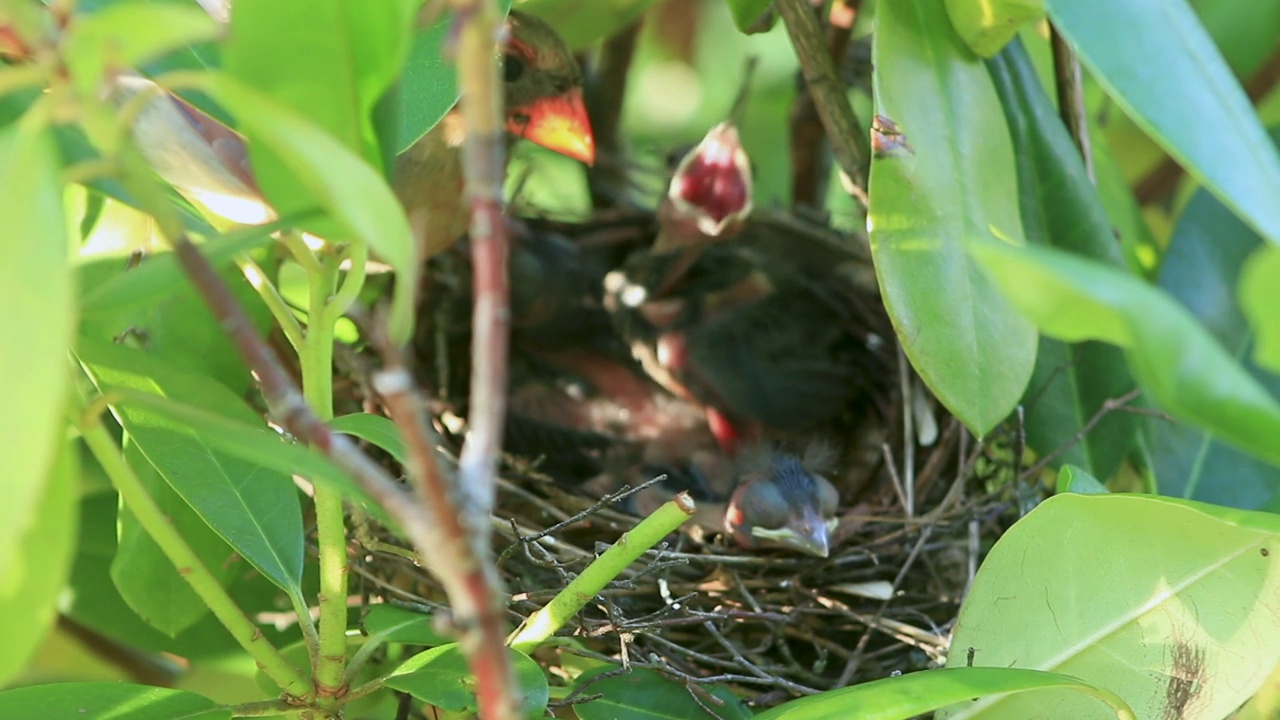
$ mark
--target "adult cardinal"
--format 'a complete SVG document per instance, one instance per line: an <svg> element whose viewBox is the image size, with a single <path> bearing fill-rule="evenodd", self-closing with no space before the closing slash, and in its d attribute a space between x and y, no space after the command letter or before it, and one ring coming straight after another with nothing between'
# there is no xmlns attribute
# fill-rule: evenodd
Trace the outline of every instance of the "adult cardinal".
<svg viewBox="0 0 1280 720"><path fill-rule="evenodd" d="M549 149L592 165L595 159L594 141L581 92L581 74L570 50L550 26L531 15L512 10L506 22L506 38L502 46L505 103L507 110L505 127L512 136L524 138ZM392 183L408 217L423 257L431 257L454 243L467 229L468 212L462 197L463 187L461 148L466 136L459 109L455 107L438 125L396 158Z"/></svg>

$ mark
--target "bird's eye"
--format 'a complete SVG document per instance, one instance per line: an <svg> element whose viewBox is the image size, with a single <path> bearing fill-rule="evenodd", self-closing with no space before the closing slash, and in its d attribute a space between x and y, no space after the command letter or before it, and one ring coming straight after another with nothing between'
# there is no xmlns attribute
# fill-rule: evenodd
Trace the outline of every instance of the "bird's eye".
<svg viewBox="0 0 1280 720"><path fill-rule="evenodd" d="M526 62L521 58L515 55L509 53L504 55L504 81L509 83L518 81L524 74L527 68Z"/></svg>

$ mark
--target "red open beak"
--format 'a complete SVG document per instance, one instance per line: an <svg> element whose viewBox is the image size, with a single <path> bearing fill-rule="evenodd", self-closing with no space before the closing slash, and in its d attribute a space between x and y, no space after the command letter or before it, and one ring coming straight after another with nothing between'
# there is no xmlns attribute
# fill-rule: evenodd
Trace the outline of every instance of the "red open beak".
<svg viewBox="0 0 1280 720"><path fill-rule="evenodd" d="M511 133L549 149L590 165L594 164L595 152L594 139L580 90L574 89L564 94L540 99L520 107L507 118L506 129Z"/></svg>

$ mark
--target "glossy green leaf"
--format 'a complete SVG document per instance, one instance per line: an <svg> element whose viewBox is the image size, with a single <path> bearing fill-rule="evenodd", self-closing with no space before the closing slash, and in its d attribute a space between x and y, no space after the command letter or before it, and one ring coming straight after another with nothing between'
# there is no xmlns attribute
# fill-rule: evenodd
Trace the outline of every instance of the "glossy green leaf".
<svg viewBox="0 0 1280 720"><path fill-rule="evenodd" d="M380 166L382 156L373 127L373 108L400 72L410 46L413 19L419 4L408 0L386 0L374 3L353 3L340 0L236 0L231 17L230 34L223 51L223 67L229 75L312 121L374 166ZM250 145L256 175L263 185L285 186L292 182L293 168L271 155L277 150L271 146L255 149ZM257 135L251 128L250 140Z"/></svg>
<svg viewBox="0 0 1280 720"><path fill-rule="evenodd" d="M740 700L724 687L706 686L702 688L725 702L715 707L716 716L710 715L702 704L691 695L688 689L651 670L635 669L622 675L595 682L594 678L602 673L616 670L612 665L584 673L576 680L579 685L591 682L587 692L604 696L599 699L574 705L579 720L668 720L674 718L698 718L732 720L751 717L751 713Z"/></svg>
<svg viewBox="0 0 1280 720"><path fill-rule="evenodd" d="M1280 242L1280 206L1274 200L1280 196L1280 157L1265 133L1246 95L1187 3L1164 0L1047 0L1050 17L1060 31L1076 49L1081 61L1114 100L1197 180L1271 242Z"/></svg>
<svg viewBox="0 0 1280 720"><path fill-rule="evenodd" d="M57 156L48 132L14 125L0 130L0 215L3 219L3 249L0 253L0 301L7 310L0 315L0 377L6 380L5 400L0 410L0 441L4 448L4 502L0 502L0 569L15 561L23 538L32 525L61 444L64 404L70 376L66 356L75 322L74 292L67 261L68 247Z"/></svg>
<svg viewBox="0 0 1280 720"><path fill-rule="evenodd" d="M452 23L452 19L446 17L433 25L414 34L398 90L400 109L395 149L397 153L405 150L436 125L455 104L459 95L456 70L445 56L445 46Z"/></svg>
<svg viewBox="0 0 1280 720"><path fill-rule="evenodd" d="M1065 675L1015 668L965 668L961 667L924 671L873 681L796 700L755 716L764 720L815 720L847 717L862 720L907 720L954 703L969 701L982 696L998 694L1029 694L1032 701L1044 690L1057 689L1081 695L1097 709L1112 708L1105 717L1133 718L1122 701L1106 691Z"/></svg>
<svg viewBox="0 0 1280 720"><path fill-rule="evenodd" d="M166 720L231 720L232 708L220 706L212 700L189 692L143 685L104 683L58 683L25 687L0 693L0 716L8 720Z"/></svg>
<svg viewBox="0 0 1280 720"><path fill-rule="evenodd" d="M287 192L277 195L270 185L263 183L263 190L281 214L305 213L317 202L339 226L337 236L319 232L332 240L352 240L365 243L383 260L395 268L397 275L391 321L392 340L406 343L412 331L413 296L418 272L415 247L406 217L393 193L374 168L308 119L269 97L224 75L213 75L206 89L235 113L243 130L254 140L271 149L280 161L309 192L311 198L305 201Z"/></svg>
<svg viewBox="0 0 1280 720"><path fill-rule="evenodd" d="M1045 334L1065 341L1100 340L1124 347L1131 371L1148 398L1177 418L1221 434L1222 438L1271 462L1280 462L1280 446L1274 441L1280 431L1280 405L1259 383L1249 376L1233 358L1189 313L1166 294L1121 271L1057 251L1040 248L1019 249L991 241L971 243L970 252L982 263L1007 297L1039 325Z"/></svg>
<svg viewBox="0 0 1280 720"><path fill-rule="evenodd" d="M1256 345L1254 351L1254 359L1257 364L1274 372L1280 372L1280 313L1276 313L1280 306L1280 248L1269 246L1255 251L1246 262L1241 272L1239 293L1241 307L1247 316L1256 335Z"/></svg>
<svg viewBox="0 0 1280 720"><path fill-rule="evenodd" d="M737 28L741 31L746 32L759 21L772 4L773 0L726 0L731 15Z"/></svg>
<svg viewBox="0 0 1280 720"><path fill-rule="evenodd" d="M113 492L99 492L84 498L80 504L80 536L68 587L59 608L66 620L111 640L146 652L170 653L194 660L224 657L242 649L211 613L172 639L143 621L121 598L109 573L117 548L117 516L118 496ZM257 572L242 572L230 589L231 597L250 616L277 612L289 602L274 585ZM277 627L265 617L258 625L262 635L278 647L298 637L297 626ZM175 674L177 669L162 663L155 666L161 674Z"/></svg>
<svg viewBox="0 0 1280 720"><path fill-rule="evenodd" d="M407 464L407 456L404 443L394 423L386 417L367 413L355 413L336 418L329 424L333 430L364 440L388 452L402 465Z"/></svg>
<svg viewBox="0 0 1280 720"><path fill-rule="evenodd" d="M1065 463L1060 469L1056 486L1056 493L1103 494L1110 491L1098 479L1081 468Z"/></svg>
<svg viewBox="0 0 1280 720"><path fill-rule="evenodd" d="M1249 256L1263 246L1262 239L1204 189L1198 191L1186 204L1173 232L1158 279L1161 288L1186 307L1259 384L1276 397L1280 397L1280 377L1256 368L1249 357L1254 337L1236 300L1237 288L1242 285L1242 270ZM1155 421L1148 424L1153 469L1159 493L1248 509L1268 507L1280 497L1280 468L1224 443L1211 430L1175 422Z"/></svg>
<svg viewBox="0 0 1280 720"><path fill-rule="evenodd" d="M77 16L70 26L65 41L63 54L72 78L82 92L92 92L110 73L134 66L173 50L214 38L220 33L217 23L198 4L183 5L159 2L118 2L90 14Z"/></svg>
<svg viewBox="0 0 1280 720"><path fill-rule="evenodd" d="M1017 160L1021 215L1027 239L1034 244L1054 246L1122 268L1121 252L1079 154L1043 88L1020 40L1014 42L988 64L1008 122ZM1041 337L1035 370L1024 397L1027 442L1041 456L1066 448L1058 457L1058 463L1073 463L1100 477L1109 478L1127 455L1137 434L1137 415L1115 412L1108 414L1079 442L1077 437L1108 400L1128 393L1135 386L1119 348L1095 341L1070 345Z"/></svg>
<svg viewBox="0 0 1280 720"><path fill-rule="evenodd" d="M1162 251L1135 197L1132 189L1121 168L1111 153L1101 129L1091 124L1091 146L1098 196L1112 225L1114 233L1121 246L1127 265L1135 275L1151 279L1155 277Z"/></svg>
<svg viewBox="0 0 1280 720"><path fill-rule="evenodd" d="M1044 0L944 0L951 21L960 37L975 54L989 58L1000 52L1019 32L1024 25L1039 19L1045 14Z"/></svg>
<svg viewBox="0 0 1280 720"><path fill-rule="evenodd" d="M247 461L212 446L198 429L136 403L121 402L119 396L111 401L110 409L142 453L181 497L244 558L300 603L303 550L302 517L298 494L289 474ZM258 415L227 389L205 377L187 372L146 353L81 338L75 352L101 393L117 389L161 396L182 403L193 404L247 424L258 420Z"/></svg>
<svg viewBox="0 0 1280 720"><path fill-rule="evenodd" d="M361 502L367 512L384 523L392 522L385 511L371 500L347 473L317 451L287 440L275 431L193 405L173 401L165 397L146 393L126 392L121 394L121 403L139 406L163 415L198 432L201 438L213 448L263 467L289 474L296 474L335 490L351 501Z"/></svg>
<svg viewBox="0 0 1280 720"><path fill-rule="evenodd" d="M1226 510L1207 505L1146 496L1065 494L1050 498L1005 532L984 561L965 600L954 631L948 666L968 665L970 647L974 666L998 668L1015 667L1060 672L1111 690L1126 700L1140 717L1224 717L1255 692L1267 674L1280 660L1280 618L1269 605L1280 589L1274 562L1280 547L1280 517ZM1110 716L1095 703L1074 693L1053 691L1026 696L987 698L953 709L946 718L1046 717L1085 720Z"/></svg>
<svg viewBox="0 0 1280 720"><path fill-rule="evenodd" d="M207 604L190 586L158 544L147 534L127 506L121 506L118 517L118 549L111 563L111 577L122 598L136 614L158 630L172 637L194 624L209 612ZM124 449L125 460L138 476L150 494L209 571L226 588L236 573L243 573L246 569L235 552L163 479L134 443L130 442Z"/></svg>
<svg viewBox="0 0 1280 720"><path fill-rule="evenodd" d="M81 305L83 315L89 317L126 311L157 302L189 282L172 252L150 255L137 267L126 272L109 274L95 285L85 281L98 275L83 266L79 267L82 291ZM202 251L213 267L222 267L238 255L272 242L272 233L295 224L298 218L289 218L258 226L247 227L217 238L201 246ZM113 257L95 261L121 267L121 259Z"/></svg>
<svg viewBox="0 0 1280 720"><path fill-rule="evenodd" d="M1015 311L965 253L966 239L996 237L1015 244L1023 244L1013 152L1008 129L991 80L981 61L964 47L947 18L941 0L911 0L877 7L874 53L874 96L880 118L897 126L903 146L879 154L871 161L869 227L872 252L883 298L902 345L914 367L945 406L981 437L1007 416L1022 395L1034 367L1037 337L1034 326Z"/></svg>
<svg viewBox="0 0 1280 720"><path fill-rule="evenodd" d="M394 670L386 680L386 686L412 695L416 698L444 710L452 712L474 712L477 706L474 691L474 679L461 648L455 643L431 648L412 657ZM549 690L546 676L536 662L523 653L508 650L515 666L517 686L520 694L520 714L526 717L539 717L544 714L549 698Z"/></svg>
<svg viewBox="0 0 1280 720"><path fill-rule="evenodd" d="M431 646L447 644L450 640L435 630L432 615L386 604L381 604L371 607L363 622L364 627L371 637L376 637L386 642Z"/></svg>
<svg viewBox="0 0 1280 720"><path fill-rule="evenodd" d="M41 495L28 510L29 516L20 518L20 531L14 549L0 565L0 635L5 641L0 646L0 687L24 669L56 618L56 601L66 582L74 552L77 528L78 458L75 444L63 443L59 448L41 488Z"/></svg>

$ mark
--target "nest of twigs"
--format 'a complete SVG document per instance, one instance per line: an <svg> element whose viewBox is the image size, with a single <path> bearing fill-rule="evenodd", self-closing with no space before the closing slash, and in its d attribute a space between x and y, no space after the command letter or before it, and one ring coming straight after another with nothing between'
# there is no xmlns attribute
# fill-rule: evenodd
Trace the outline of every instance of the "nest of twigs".
<svg viewBox="0 0 1280 720"><path fill-rule="evenodd" d="M842 496L831 557L819 558L780 551L748 551L716 533L675 533L622 574L561 632L577 639L536 656L551 668L559 663L556 653L577 653L623 666L651 668L688 685L696 695L701 684L725 682L758 705L939 665L947 655L950 629L982 553L1015 517L1015 502L1001 479L1017 475L1014 461L997 458L1018 456L1017 443L977 443L930 399L899 354L899 375L890 382L888 406L862 440L861 466L837 484ZM543 471L537 453L506 457L492 528L499 572L512 601L508 605L513 627L545 604L602 551L639 522L612 496L602 499ZM366 594L391 602L409 602L442 609L444 595L437 582L404 554L373 549L355 566ZM547 223L581 243L620 244L618 252L645 240L652 214L630 211L585 223ZM466 264L454 257L433 264L438 303L467 305ZM437 392L438 428L448 444L459 439L457 398ZM421 374L432 387L431 379L464 373L459 367L439 367L466 354L433 352ZM858 242L805 219L782 220L824 235L824 241ZM591 697L588 687L563 702ZM435 305L436 320L448 314Z"/></svg>

